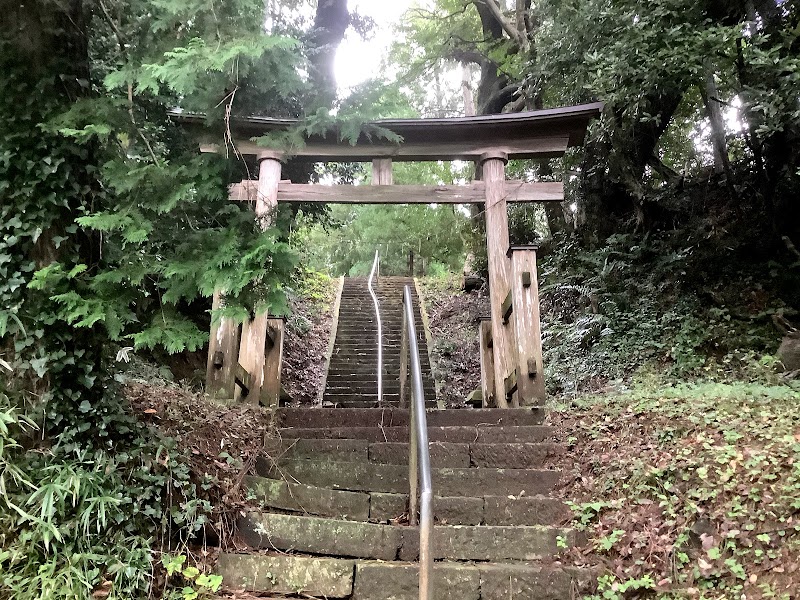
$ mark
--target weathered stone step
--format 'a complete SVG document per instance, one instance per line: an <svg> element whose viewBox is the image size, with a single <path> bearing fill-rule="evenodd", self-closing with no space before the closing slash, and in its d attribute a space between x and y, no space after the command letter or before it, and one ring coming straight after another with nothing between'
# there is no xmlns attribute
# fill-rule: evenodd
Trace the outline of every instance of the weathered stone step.
<svg viewBox="0 0 800 600"><path fill-rule="evenodd" d="M356 522L320 517L275 514L271 513L251 513L239 520L239 532L252 548L292 551L321 555L375 559L387 561L399 560L410 561L418 560L419 530L414 527ZM540 526L434 526L433 539L433 557L438 559L484 561L537 560L557 554L559 550L557 537L569 546L575 545L575 530Z"/></svg>
<svg viewBox="0 0 800 600"><path fill-rule="evenodd" d="M331 393L326 391L323 396L323 405L336 405L340 402L344 402L354 400L360 400L376 402L376 394L374 390L358 393ZM399 402L400 398L399 393L391 393L383 392L383 403L388 406L399 406Z"/></svg>
<svg viewBox="0 0 800 600"><path fill-rule="evenodd" d="M476 468L541 468L563 454L565 446L553 443L500 444L430 442L429 448L432 467ZM407 465L409 453L408 442L374 442L356 439L283 439L270 442L265 449L269 456L290 459L304 459L324 461L367 462L383 464Z"/></svg>
<svg viewBox="0 0 800 600"><path fill-rule="evenodd" d="M349 392L356 394L370 393L376 396L377 392L377 383L368 381L352 381L349 385L344 382L334 382L333 384L326 386L326 392L332 394L337 394L345 395ZM395 394L399 394L400 388L399 382L384 382L382 389L384 393Z"/></svg>
<svg viewBox="0 0 800 600"><path fill-rule="evenodd" d="M265 593L294 594L299 593L330 598L344 598L351 595L353 588L355 561L342 559L293 556L272 556L222 553L218 559L215 572L223 577L223 584L226 589Z"/></svg>
<svg viewBox="0 0 800 600"><path fill-rule="evenodd" d="M408 510L408 495L376 492L357 492L329 489L259 477L248 476L245 480L249 493L263 508L319 516L358 521L386 522L404 515ZM466 497L435 497L433 502L435 519L440 523L452 525L555 525L567 520L571 514L568 508L560 500L543 496L505 496Z"/></svg>
<svg viewBox="0 0 800 600"><path fill-rule="evenodd" d="M282 408L276 410L276 420L282 428L297 427L309 428L328 427L350 427L405 426L409 424L409 410L396 408L384 409L379 408L346 410L340 409L305 408ZM426 418L429 427L458 426L508 426L539 425L545 420L546 410L540 407L532 408L500 409L448 409L427 411Z"/></svg>
<svg viewBox="0 0 800 600"><path fill-rule="evenodd" d="M373 395L372 399L353 399L349 394L347 399L342 400L333 398L329 394L324 401L330 403L341 409L377 408L378 404ZM436 400L426 400L425 404L426 408L435 408L438 406ZM382 404L388 407L395 406L399 406L399 400L390 405L384 397ZM432 389L430 394L426 393L426 397L434 398L435 394Z"/></svg>
<svg viewBox="0 0 800 600"><path fill-rule="evenodd" d="M554 431L552 427L539 425L525 426L434 426L428 425L429 441L435 441L463 443L535 443L544 441L553 437ZM408 427L400 427L322 427L320 428L301 428L283 429L279 432L281 436L289 438L336 439L364 439L372 441L408 442Z"/></svg>
<svg viewBox="0 0 800 600"><path fill-rule="evenodd" d="M435 600L564 600L580 596L582 592L588 592L588 584L596 575L592 570L572 567L555 567L535 565L501 564L491 563L465 564L443 562L435 564L433 574ZM370 562L358 560L356 564L354 589L352 600L418 600L419 569L416 564Z"/></svg>
<svg viewBox="0 0 800 600"><path fill-rule="evenodd" d="M256 461L256 471L260 476L300 483L313 486L354 491L404 493L408 491L408 467L402 465L380 464L364 462L350 462L280 459L276 461L266 456ZM432 468L433 492L441 496L474 496L481 491L490 491L494 494L518 495L545 495L550 492L559 480L560 472L556 470L540 469L442 468Z"/></svg>
<svg viewBox="0 0 800 600"><path fill-rule="evenodd" d="M351 597L355 600L417 600L419 580L417 564L396 561L391 563L361 560L322 558L295 555L273 556L222 553L214 571L223 576L223 587L228 590L243 590L256 593L301 594L331 598ZM568 567L491 563L467 564L440 562L434 566L433 582L436 600L562 600L573 597L573 591L579 594L594 575L593 570Z"/></svg>

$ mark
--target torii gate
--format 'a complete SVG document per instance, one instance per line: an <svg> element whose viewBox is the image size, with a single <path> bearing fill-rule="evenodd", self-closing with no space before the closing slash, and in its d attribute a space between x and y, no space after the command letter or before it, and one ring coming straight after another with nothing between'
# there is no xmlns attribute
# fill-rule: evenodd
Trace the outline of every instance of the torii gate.
<svg viewBox="0 0 800 600"><path fill-rule="evenodd" d="M374 204L485 203L485 212L491 316L480 324L483 405L500 407L534 405L545 399L535 246L509 246L507 202L563 202L563 182L531 183L505 180L505 166L509 158L552 158L562 156L567 148L582 145L589 120L600 116L602 103L516 113L454 118L381 120L368 123L399 135L403 142L395 143L362 135L354 145L335 136L309 136L303 147L288 153L262 148L251 140L256 137L286 131L298 123L294 120L257 117L232 119L229 129L238 153L256 156L259 162L258 182L245 181L231 188L232 199L254 201L256 219L266 229L279 202L301 202ZM279 401L282 321L263 315L243 324L240 341L236 324L226 319L212 327L207 366L207 393L222 397L233 398L238 384L252 400L272 405ZM372 162L373 186L295 184L281 180L281 161L288 157L311 162ZM482 180L463 185L392 185L392 161L434 161L471 160L482 166ZM219 152L223 147L220 134L207 130L204 115L173 113L171 118L198 134L203 152ZM224 301L222 290L214 296L214 308Z"/></svg>

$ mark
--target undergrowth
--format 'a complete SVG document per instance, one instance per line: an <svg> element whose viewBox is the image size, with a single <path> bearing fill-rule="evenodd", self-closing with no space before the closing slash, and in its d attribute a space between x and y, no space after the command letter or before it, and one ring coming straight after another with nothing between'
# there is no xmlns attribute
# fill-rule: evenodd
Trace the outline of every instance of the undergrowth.
<svg viewBox="0 0 800 600"><path fill-rule="evenodd" d="M551 416L570 444L572 464L562 492L574 500L575 526L589 533L589 545L572 551L573 559L605 566L595 598L792 598L800 586L800 457L800 386L757 383L695 383L667 386L640 381L627 393L586 397L558 406Z"/></svg>
<svg viewBox="0 0 800 600"><path fill-rule="evenodd" d="M733 240L713 239L705 235L690 239L687 232L672 232L660 234L616 234L593 249L582 248L575 239L557 236L540 262L540 287L542 306L544 360L549 392L573 394L627 381L642 367L657 369L673 379L702 378L751 381L774 368L772 356L782 336L773 323L773 315L793 317L798 311L796 291L800 285L800 270L753 258L747 262L740 258L749 254L746 247L720 248Z"/></svg>

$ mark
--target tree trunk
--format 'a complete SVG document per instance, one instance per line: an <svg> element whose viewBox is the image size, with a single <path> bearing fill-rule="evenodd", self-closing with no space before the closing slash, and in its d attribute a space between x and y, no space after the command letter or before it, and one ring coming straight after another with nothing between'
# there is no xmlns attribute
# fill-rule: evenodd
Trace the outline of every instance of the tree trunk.
<svg viewBox="0 0 800 600"><path fill-rule="evenodd" d="M501 113L503 108L513 100L513 94L517 86L512 85L508 77L500 72L497 64L487 58L481 62L481 76L477 96L477 106L478 114L496 114ZM475 2L475 6L479 14L485 39L499 41L503 39L503 27L495 18L490 9L482 2Z"/></svg>
<svg viewBox="0 0 800 600"><path fill-rule="evenodd" d="M54 134L42 132L39 125L64 113L89 92L90 77L87 23L88 11L81 0L68 0L58 3L41 0L21 1L0 0L0 12L5 20L5 37L0 59L4 82L0 87L0 129L8 134L8 149L21 160L40 166L32 170L13 167L0 169L11 190L30 188L32 175L38 178L35 184L43 212L35 224L41 232L36 242L28 242L27 236L19 236L13 260L31 260L40 268L59 260L67 271L77 264L88 265L90 272L95 268L98 256L96 240L80 229L66 234L77 218L92 211L97 190L95 148L90 144L78 146ZM18 381L9 383L24 388L33 396L41 397L48 388L56 401L71 402L85 400L92 402L103 394L104 378L98 377L87 383L87 364L99 372L104 338L95 328L77 329L59 319L47 325L45 334L37 341L36 356L49 356L61 352L64 367L39 377L21 368ZM60 311L45 292L28 288L23 298L24 307L20 312L26 328L36 324L35 312ZM5 357L13 362L33 358L24 348L19 354L9 353ZM51 161L59 166L58 173L49 175L40 168ZM11 196L9 202L13 208L19 200ZM53 239L57 236L62 238L57 248ZM32 218L20 211L21 220ZM79 390L75 398L65 395Z"/></svg>
<svg viewBox="0 0 800 600"><path fill-rule="evenodd" d="M724 119L721 109L713 66L707 62L705 70L704 84L700 91L710 123L711 139L714 161L714 171L718 174L724 173L730 177L730 166L729 162Z"/></svg>
<svg viewBox="0 0 800 600"><path fill-rule="evenodd" d="M308 49L310 65L310 77L317 106L331 107L337 95L337 84L335 76L335 58L338 47L342 41L351 19L346 0L318 0L313 29L309 36Z"/></svg>
<svg viewBox="0 0 800 600"><path fill-rule="evenodd" d="M624 118L621 107L606 106L604 118L612 130L601 138L589 139L584 148L581 170L581 199L576 220L584 241L603 239L619 229L621 223L633 219L638 227L644 225L648 219L643 202L645 191L643 181L645 169L653 160L661 136L666 129L683 96L683 92L679 87L651 90L644 98L644 108L650 114L659 115L659 120L643 122Z"/></svg>

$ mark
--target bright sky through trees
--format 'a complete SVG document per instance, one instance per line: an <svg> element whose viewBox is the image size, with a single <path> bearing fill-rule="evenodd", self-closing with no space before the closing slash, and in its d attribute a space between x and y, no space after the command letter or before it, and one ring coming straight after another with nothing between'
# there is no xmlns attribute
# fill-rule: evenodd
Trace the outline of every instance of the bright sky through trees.
<svg viewBox="0 0 800 600"><path fill-rule="evenodd" d="M424 4L424 2L409 0L351 0L349 7L351 11L373 18L376 25L371 39L363 40L356 32L349 30L338 50L336 58L336 78L339 89L342 93L364 81L379 74L382 60L392 40L392 28L406 10L414 4Z"/></svg>

